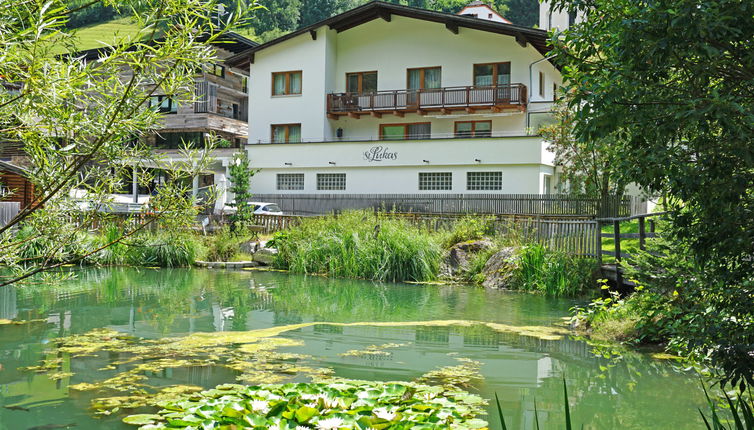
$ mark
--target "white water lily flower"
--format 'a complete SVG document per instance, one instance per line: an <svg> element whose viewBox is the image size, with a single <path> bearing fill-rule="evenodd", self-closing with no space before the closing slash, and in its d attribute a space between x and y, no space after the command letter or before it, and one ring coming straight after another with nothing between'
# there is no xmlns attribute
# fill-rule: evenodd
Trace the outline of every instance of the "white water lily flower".
<svg viewBox="0 0 754 430"><path fill-rule="evenodd" d="M259 400L252 400L251 405L252 409L254 412L258 412L265 413L269 411L269 404L267 401Z"/></svg>
<svg viewBox="0 0 754 430"><path fill-rule="evenodd" d="M376 408L373 410L373 414L377 417L388 421L392 421L396 417L396 413L394 411L390 411L386 408Z"/></svg>
<svg viewBox="0 0 754 430"><path fill-rule="evenodd" d="M306 426L296 426L295 430L310 430L312 429Z"/></svg>
<svg viewBox="0 0 754 430"><path fill-rule="evenodd" d="M305 405L306 406L312 408L318 408L318 406L319 406L317 402L312 402Z"/></svg>
<svg viewBox="0 0 754 430"><path fill-rule="evenodd" d="M322 430L332 430L337 429L345 423L341 418L334 417L332 418L325 419L317 422L317 429Z"/></svg>

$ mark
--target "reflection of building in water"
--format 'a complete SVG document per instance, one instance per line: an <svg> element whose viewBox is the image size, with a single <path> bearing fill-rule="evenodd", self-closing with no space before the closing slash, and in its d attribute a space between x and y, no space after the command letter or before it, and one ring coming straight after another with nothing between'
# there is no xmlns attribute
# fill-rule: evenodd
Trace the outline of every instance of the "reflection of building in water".
<svg viewBox="0 0 754 430"><path fill-rule="evenodd" d="M500 332L494 331L482 326L477 327L472 327L464 329L463 341L464 347L472 347L493 350L498 350L500 343Z"/></svg>
<svg viewBox="0 0 754 430"><path fill-rule="evenodd" d="M449 344L450 338L450 327L428 327L418 326L415 331L415 343L421 345L445 345Z"/></svg>
<svg viewBox="0 0 754 430"><path fill-rule="evenodd" d="M326 324L318 324L313 326L313 332L319 334L343 334L343 326L339 326Z"/></svg>

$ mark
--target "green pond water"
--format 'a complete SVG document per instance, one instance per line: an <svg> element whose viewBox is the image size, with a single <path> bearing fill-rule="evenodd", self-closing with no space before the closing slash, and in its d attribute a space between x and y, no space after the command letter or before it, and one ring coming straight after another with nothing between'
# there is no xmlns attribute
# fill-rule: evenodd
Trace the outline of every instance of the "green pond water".
<svg viewBox="0 0 754 430"><path fill-rule="evenodd" d="M544 339L535 333L517 334L517 326L556 326L576 302L462 286L389 284L299 276L281 273L185 269L141 270L120 268L75 270L76 278L54 286L33 284L0 288L0 319L42 320L22 325L0 325L0 430L19 430L37 426L75 424L75 429L135 429L120 422L121 414L97 418L89 408L92 397L120 395L112 392L82 392L70 386L104 379L102 368L124 357L106 352L80 358L55 350L54 339L105 327L143 338L183 337L196 332L246 331L311 322L354 323L462 320L504 324L514 329L497 330L485 325L345 325L317 324L286 331L277 336L297 345L281 347L278 351L309 355L305 366L331 369L337 377L391 381L409 381L439 367L459 365L458 357L479 361L482 379L472 381L469 390L489 399L498 392L510 429L534 429L536 401L541 429L563 429L563 377L567 383L574 422L586 429L699 429L701 424L697 408L705 406L697 377L671 361L655 360L644 354L623 351L620 358L608 357L618 352L613 348L596 348L569 336L558 339ZM149 385L162 387L181 384L208 387L235 381L240 373L222 366L195 366L148 373ZM37 365L51 355L57 359L56 371L66 374L58 379L18 368ZM383 344L396 344L384 354L366 355L342 353ZM496 415L489 415L490 428L500 428ZM304 381L306 376L290 373L287 380Z"/></svg>

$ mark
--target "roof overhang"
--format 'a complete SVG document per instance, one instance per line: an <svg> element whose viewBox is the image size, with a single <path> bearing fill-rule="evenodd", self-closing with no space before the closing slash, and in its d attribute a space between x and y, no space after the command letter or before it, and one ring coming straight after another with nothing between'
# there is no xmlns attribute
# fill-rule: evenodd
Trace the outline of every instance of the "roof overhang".
<svg viewBox="0 0 754 430"><path fill-rule="evenodd" d="M530 44L545 57L550 50L548 43L548 33L543 30L536 29L471 17L466 17L448 13L438 12L379 1L374 1L272 40L244 51L227 59L226 63L234 67L246 68L254 62L254 54L277 44L304 34L314 32L318 29L325 26L338 32L345 31L376 19L381 19L389 22L394 15L444 24L447 29L457 34L459 28L467 28L510 36L514 37L521 46L525 47Z"/></svg>

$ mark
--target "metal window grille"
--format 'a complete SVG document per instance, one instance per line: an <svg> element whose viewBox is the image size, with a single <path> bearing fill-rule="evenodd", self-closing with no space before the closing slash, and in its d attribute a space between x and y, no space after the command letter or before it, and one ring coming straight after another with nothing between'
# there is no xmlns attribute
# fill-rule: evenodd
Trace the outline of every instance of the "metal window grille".
<svg viewBox="0 0 754 430"><path fill-rule="evenodd" d="M304 190L304 173L296 173L294 174L277 174L277 190Z"/></svg>
<svg viewBox="0 0 754 430"><path fill-rule="evenodd" d="M324 174L317 174L317 190L346 190L346 173L326 173Z"/></svg>
<svg viewBox="0 0 754 430"><path fill-rule="evenodd" d="M467 190L471 191L476 190L502 190L502 172L467 172Z"/></svg>
<svg viewBox="0 0 754 430"><path fill-rule="evenodd" d="M433 172L431 173L419 173L419 190L452 190L452 172Z"/></svg>

